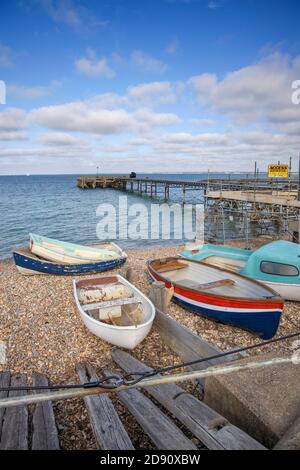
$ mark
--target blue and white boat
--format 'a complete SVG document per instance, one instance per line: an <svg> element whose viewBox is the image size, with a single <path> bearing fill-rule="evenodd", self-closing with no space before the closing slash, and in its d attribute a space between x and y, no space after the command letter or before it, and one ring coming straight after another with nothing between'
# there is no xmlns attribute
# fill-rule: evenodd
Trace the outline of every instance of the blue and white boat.
<svg viewBox="0 0 300 470"><path fill-rule="evenodd" d="M284 300L300 301L300 245L289 241L279 240L265 245L253 251L225 246L210 244L206 244L181 252L180 256L189 259L197 261L202 261L208 264L239 273L259 281L271 288L281 296Z"/></svg>
<svg viewBox="0 0 300 470"><path fill-rule="evenodd" d="M85 246L58 240L35 234L30 234L30 239L29 248L32 253L46 260L67 264L79 264L94 263L98 261L107 261L126 256L118 246L113 243L89 246Z"/></svg>
<svg viewBox="0 0 300 470"><path fill-rule="evenodd" d="M122 265L126 262L126 256L121 256L114 259L85 263L69 264L49 261L40 258L32 253L28 249L18 248L13 251L14 261L19 272L25 275L45 274L60 275L75 275L96 273L103 272L120 267Z"/></svg>

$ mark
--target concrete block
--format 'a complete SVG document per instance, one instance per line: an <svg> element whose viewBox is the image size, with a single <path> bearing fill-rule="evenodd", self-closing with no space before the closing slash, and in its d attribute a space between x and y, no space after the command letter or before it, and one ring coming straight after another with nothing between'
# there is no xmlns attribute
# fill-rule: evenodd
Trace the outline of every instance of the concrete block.
<svg viewBox="0 0 300 470"><path fill-rule="evenodd" d="M231 423L236 425L267 447L272 449L300 414L300 365L290 364L271 366L254 370L244 371L224 376L210 377L206 379L204 402L228 419ZM266 354L254 357L263 360L281 356L278 352L274 354ZM251 357L237 361L235 363L245 363L251 361Z"/></svg>

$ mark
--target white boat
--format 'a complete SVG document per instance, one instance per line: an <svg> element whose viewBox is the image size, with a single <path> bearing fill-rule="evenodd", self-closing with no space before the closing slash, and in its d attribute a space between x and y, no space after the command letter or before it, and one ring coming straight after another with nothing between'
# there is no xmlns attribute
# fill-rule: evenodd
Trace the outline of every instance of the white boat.
<svg viewBox="0 0 300 470"><path fill-rule="evenodd" d="M99 277L86 280L73 280L74 295L77 306L82 319L85 325L93 334L114 345L128 349L133 349L147 336L151 329L155 316L155 308L151 301L139 290L120 275L115 276Z"/></svg>
<svg viewBox="0 0 300 470"><path fill-rule="evenodd" d="M121 258L127 258L126 253L117 245L111 242L92 246L85 246L49 238L35 234L30 234L30 239L29 248L32 253L46 260L66 264L83 264L114 260Z"/></svg>

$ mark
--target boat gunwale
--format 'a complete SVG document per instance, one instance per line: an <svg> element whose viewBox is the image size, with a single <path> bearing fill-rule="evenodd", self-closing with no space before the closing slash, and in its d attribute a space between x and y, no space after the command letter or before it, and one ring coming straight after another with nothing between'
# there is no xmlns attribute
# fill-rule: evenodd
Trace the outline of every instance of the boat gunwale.
<svg viewBox="0 0 300 470"><path fill-rule="evenodd" d="M84 259L86 264L87 264L99 261L110 261L116 259L121 259L125 256L127 259L127 254L116 244L112 242L105 243L111 245L117 249L116 257L108 258L100 258L98 259L86 257L86 258L73 254L75 253L69 254L65 253L65 250L61 253L57 251L57 249L52 248L48 246L46 247L34 241L37 236L50 241L55 245L59 245L59 243L71 245L75 251L76 246L78 248L90 249L91 253L94 249L94 252L101 251L100 244L93 244L98 246L98 248L92 245L83 245L75 243L69 242L65 242L64 240L60 240L54 239L40 235L31 233L29 235L30 239L29 246L29 250L32 254L36 254L31 251L31 247L35 244L35 245L40 247L53 253L62 254L62 255L77 260ZM76 264L75 262L68 264Z"/></svg>
<svg viewBox="0 0 300 470"><path fill-rule="evenodd" d="M123 326L118 326L107 324L95 319L86 313L82 308L77 293L77 282L81 282L81 280L73 279L73 292L77 307L79 309L80 313L84 315L87 319L96 325L103 326L108 329L118 331L122 330L129 331L136 331L154 322L156 310L154 305L148 297L144 294L137 288L123 277L117 274L115 277L119 280L125 281L125 285L129 286L135 291L142 297L143 301L149 304L152 312L149 320L136 326L135 325ZM110 276L102 276L102 279L106 277L112 277ZM98 278L92 278L93 280ZM99 276L98 279L101 279Z"/></svg>
<svg viewBox="0 0 300 470"><path fill-rule="evenodd" d="M165 276L158 272L152 265L156 261L160 261L160 258L156 259L152 259L147 261L147 267L149 271L154 273L161 279L166 283L168 283L176 287L193 293L200 294L213 298L236 301L236 300L247 303L248 302L258 302L264 304L272 304L281 303L283 309L284 305L284 299L276 292L271 288L256 280L248 277L242 274L233 272L232 271L215 266L209 264L202 261L188 259L176 256L178 257L171 257L161 258L164 260L169 261L173 260L190 262L197 265L201 265L208 266L209 268L224 272L254 283L268 291L273 294L272 298L268 299L260 297L256 298L247 297L229 296L212 293L203 290L203 291L184 286L177 282L173 282Z"/></svg>
<svg viewBox="0 0 300 470"><path fill-rule="evenodd" d="M33 253L28 249L30 248L25 248L15 247L12 251L14 255L14 253L20 254L21 256L25 256L32 259L39 261L43 263L63 267L82 266L86 266L84 265L90 266L108 263L112 263L116 261L127 260L127 256L111 259L104 259L91 262L79 263L71 263L73 264L68 263L64 263L57 261L55 261L47 260Z"/></svg>

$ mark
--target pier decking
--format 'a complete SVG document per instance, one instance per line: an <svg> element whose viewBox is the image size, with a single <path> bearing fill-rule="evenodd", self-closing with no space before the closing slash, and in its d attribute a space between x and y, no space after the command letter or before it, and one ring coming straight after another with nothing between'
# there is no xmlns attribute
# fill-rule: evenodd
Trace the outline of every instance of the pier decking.
<svg viewBox="0 0 300 470"><path fill-rule="evenodd" d="M223 191L217 190L219 191L211 191L207 192L207 198L214 199L225 199L235 201L239 201L255 203L261 203L271 205L276 205L288 207L299 208L300 210L300 201L296 200L297 196L297 191L286 192L288 191L259 191L226 191L228 190Z"/></svg>

